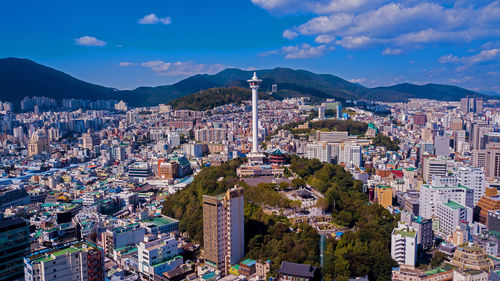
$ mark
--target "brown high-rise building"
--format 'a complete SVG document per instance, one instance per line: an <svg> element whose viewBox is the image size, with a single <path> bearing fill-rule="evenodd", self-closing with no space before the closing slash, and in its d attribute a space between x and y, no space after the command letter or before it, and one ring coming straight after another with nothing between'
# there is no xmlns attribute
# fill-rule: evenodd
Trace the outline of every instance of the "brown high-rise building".
<svg viewBox="0 0 500 281"><path fill-rule="evenodd" d="M176 162L166 162L163 160L159 160L158 163L158 176L163 180L174 179L178 177L179 173L179 164Z"/></svg>
<svg viewBox="0 0 500 281"><path fill-rule="evenodd" d="M461 118L453 118L450 123L451 123L450 126L452 130L463 130L463 122Z"/></svg>
<svg viewBox="0 0 500 281"><path fill-rule="evenodd" d="M421 126L425 126L426 122L427 122L427 118L425 114L415 114L413 117L413 124Z"/></svg>
<svg viewBox="0 0 500 281"><path fill-rule="evenodd" d="M493 128L485 121L480 120L482 121L475 121L472 125L472 133L470 141L471 145L472 150L484 149L486 144L487 136L488 133L493 131Z"/></svg>
<svg viewBox="0 0 500 281"><path fill-rule="evenodd" d="M500 178L500 143L491 143L487 145L486 149L485 170L486 177L492 179L496 178Z"/></svg>
<svg viewBox="0 0 500 281"><path fill-rule="evenodd" d="M234 188L227 191L227 193L215 196L203 195L203 219L204 251L203 255L206 264L220 270L225 275L227 274L230 266L239 262L244 257L244 197L242 188Z"/></svg>

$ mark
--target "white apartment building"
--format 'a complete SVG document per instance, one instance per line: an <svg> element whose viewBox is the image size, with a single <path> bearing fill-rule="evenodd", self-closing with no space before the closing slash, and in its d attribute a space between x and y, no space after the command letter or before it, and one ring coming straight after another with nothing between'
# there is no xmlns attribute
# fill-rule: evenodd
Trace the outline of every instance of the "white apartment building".
<svg viewBox="0 0 500 281"><path fill-rule="evenodd" d="M65 281L70 280L79 281L77 280L86 281L96 280L105 281L104 258L102 250L96 246L88 242L76 242L72 244L48 251L35 252L24 259L24 272L26 281Z"/></svg>
<svg viewBox="0 0 500 281"><path fill-rule="evenodd" d="M183 264L183 258L178 255L178 243L176 239L169 234L161 234L157 235L153 234L148 234L144 236L144 241L140 242L137 247L138 251L138 269L143 275L151 280L154 280L154 275L161 275L165 272L176 268Z"/></svg>
<svg viewBox="0 0 500 281"><path fill-rule="evenodd" d="M306 158L311 159L317 159L321 161L322 162L331 163L331 155L332 155L331 151L331 147L328 143L324 142L319 142L321 143L308 143L306 146Z"/></svg>
<svg viewBox="0 0 500 281"><path fill-rule="evenodd" d="M462 166L457 169L455 175L457 176L459 184L470 188L474 190L474 207L481 198L481 197L485 195L486 191L486 186L485 175L484 171L480 168Z"/></svg>
<svg viewBox="0 0 500 281"><path fill-rule="evenodd" d="M403 223L400 222L397 228L393 230L391 238L391 256L398 264L402 265L406 265L415 266L417 259L417 236L418 234L416 230Z"/></svg>
<svg viewBox="0 0 500 281"><path fill-rule="evenodd" d="M362 161L361 146L355 144L349 143L345 143L344 145L340 147L339 152L339 156L338 163L343 163L347 165L345 166L352 167L361 167Z"/></svg>
<svg viewBox="0 0 500 281"><path fill-rule="evenodd" d="M437 212L436 207L439 202L447 202L451 200L469 208L473 208L474 190L461 185L453 186L440 186L425 184L421 186L420 193L420 206L419 215L426 219L429 219L433 217L437 216Z"/></svg>
<svg viewBox="0 0 500 281"><path fill-rule="evenodd" d="M448 235L452 234L456 229L459 225L459 221L464 221L472 224L473 213L473 209L462 205L453 201L449 200L448 202L438 202L436 205L436 213L438 218L439 224L439 229L443 234Z"/></svg>
<svg viewBox="0 0 500 281"><path fill-rule="evenodd" d="M167 135L168 142L171 147L176 147L180 145L180 135L177 133L173 132L169 132Z"/></svg>
<svg viewBox="0 0 500 281"><path fill-rule="evenodd" d="M199 142L218 142L226 140L226 130L221 128L202 128L204 129L199 129L194 131L195 140Z"/></svg>
<svg viewBox="0 0 500 281"><path fill-rule="evenodd" d="M323 141L331 143L341 143L347 140L349 136L347 131L332 131L330 132L318 132L317 134L317 138L319 141Z"/></svg>

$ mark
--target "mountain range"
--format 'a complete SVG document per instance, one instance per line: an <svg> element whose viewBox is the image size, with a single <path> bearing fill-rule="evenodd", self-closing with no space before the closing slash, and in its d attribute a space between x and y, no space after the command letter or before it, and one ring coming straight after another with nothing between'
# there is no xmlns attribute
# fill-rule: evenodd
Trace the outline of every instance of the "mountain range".
<svg viewBox="0 0 500 281"><path fill-rule="evenodd" d="M174 84L154 87L140 87L133 90L119 90L82 81L62 72L27 59L15 58L0 59L0 101L18 102L26 96L44 96L60 100L66 98L78 98L95 100L100 99L112 99L123 100L132 106L151 106L170 102L178 98L196 93L203 90L220 87L248 87L246 80L252 77L253 72L234 68L228 68L216 74L200 74L189 77ZM368 88L356 83L352 83L334 75L326 74L317 74L304 70L297 70L278 67L278 68L255 71L262 80L261 90L266 91L271 88L271 84L277 84L279 91L275 94L277 98L307 96L316 99L334 98L342 101L348 99L362 99L384 101L405 101L409 98L423 98L441 100L457 100L468 95L474 95L488 98L488 96L455 86L435 84L417 85L407 83L384 87Z"/></svg>

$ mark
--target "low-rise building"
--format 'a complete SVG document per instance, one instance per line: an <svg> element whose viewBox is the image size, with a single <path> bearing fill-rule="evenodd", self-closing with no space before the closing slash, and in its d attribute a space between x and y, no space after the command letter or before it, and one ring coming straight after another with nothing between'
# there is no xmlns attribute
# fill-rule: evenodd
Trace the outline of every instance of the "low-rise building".
<svg viewBox="0 0 500 281"><path fill-rule="evenodd" d="M74 243L64 245L59 248L49 251L43 250L39 252L35 252L28 256L24 260L24 266L25 280L40 281L46 281L50 280L55 281L77 280L86 281L105 281L104 256L102 249L91 243L87 242L72 242Z"/></svg>

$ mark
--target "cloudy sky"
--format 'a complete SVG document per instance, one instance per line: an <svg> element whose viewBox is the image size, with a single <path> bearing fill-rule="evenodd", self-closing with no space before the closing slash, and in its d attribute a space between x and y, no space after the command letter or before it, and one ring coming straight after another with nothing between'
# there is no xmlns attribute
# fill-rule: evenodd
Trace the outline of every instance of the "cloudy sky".
<svg viewBox="0 0 500 281"><path fill-rule="evenodd" d="M500 1L468 0L419 1L415 0L390 1L382 0L229 0L208 1L138 0L51 0L47 1L21 0L3 2L0 11L0 57L24 57L61 70L86 81L123 89L146 85L170 84L188 76L199 73L215 73L227 67L250 69L273 68L279 66L304 69L320 73L329 73L366 86L379 86L405 82L418 83L443 83L452 84L483 92L500 92Z"/></svg>

